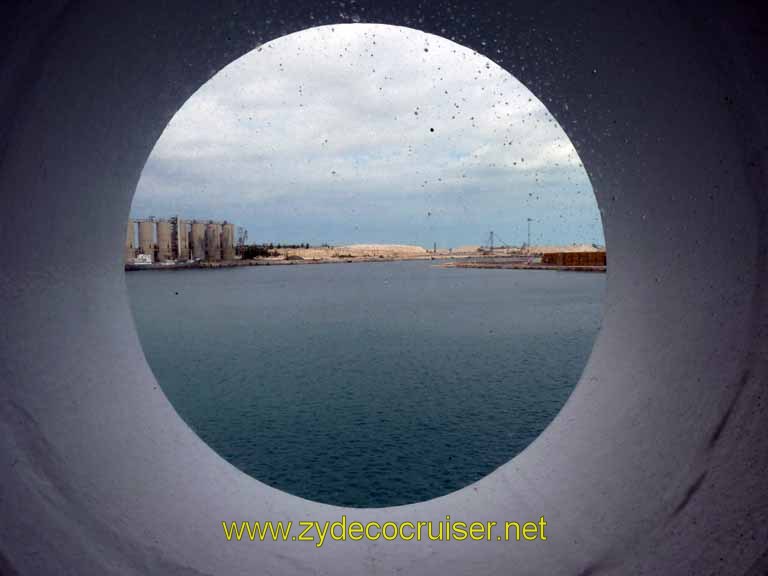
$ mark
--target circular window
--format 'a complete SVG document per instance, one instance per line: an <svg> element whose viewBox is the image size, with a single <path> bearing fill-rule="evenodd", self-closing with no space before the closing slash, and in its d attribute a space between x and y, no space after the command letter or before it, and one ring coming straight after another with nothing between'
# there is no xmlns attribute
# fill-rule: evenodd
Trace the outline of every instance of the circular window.
<svg viewBox="0 0 768 576"><path fill-rule="evenodd" d="M147 162L139 182L126 235L126 277L136 323L148 361L173 405L204 441L241 470L270 485L305 498L346 506L387 506L429 499L458 489L485 476L524 449L555 417L579 378L600 325L606 266L602 226L589 180L569 139L541 102L509 74L483 56L443 38L400 27L354 24L308 29L258 47L213 76L172 119Z"/></svg>

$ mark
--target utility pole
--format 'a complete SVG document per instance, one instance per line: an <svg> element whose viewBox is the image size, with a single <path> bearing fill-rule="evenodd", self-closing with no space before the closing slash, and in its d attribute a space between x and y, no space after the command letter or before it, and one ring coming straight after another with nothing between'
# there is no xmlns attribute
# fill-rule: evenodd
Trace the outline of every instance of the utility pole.
<svg viewBox="0 0 768 576"><path fill-rule="evenodd" d="M531 224L532 220L531 218L527 218L527 243L526 248L527 246L528 251L530 251L531 241Z"/></svg>
<svg viewBox="0 0 768 576"><path fill-rule="evenodd" d="M494 247L494 232L492 231L490 231L490 242L489 244L490 248L490 252L493 253Z"/></svg>

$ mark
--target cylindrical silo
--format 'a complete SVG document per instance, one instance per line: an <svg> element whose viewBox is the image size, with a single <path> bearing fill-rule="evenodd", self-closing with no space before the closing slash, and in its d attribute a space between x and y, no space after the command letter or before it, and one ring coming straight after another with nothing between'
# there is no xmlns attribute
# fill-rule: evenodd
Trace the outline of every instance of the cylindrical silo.
<svg viewBox="0 0 768 576"><path fill-rule="evenodd" d="M139 244L139 249L141 253L150 256L154 261L154 222L150 220L144 220L138 222Z"/></svg>
<svg viewBox="0 0 768 576"><path fill-rule="evenodd" d="M170 222L166 220L161 220L157 222L157 258L158 262L164 262L172 260L172 227Z"/></svg>
<svg viewBox="0 0 768 576"><path fill-rule="evenodd" d="M133 260L135 256L134 242L135 244L135 221L129 220L127 224L126 230L125 245L124 257L125 261Z"/></svg>
<svg viewBox="0 0 768 576"><path fill-rule="evenodd" d="M222 238L221 242L222 246L222 258L225 260L235 260L235 250L234 243L235 229L234 224L225 222L222 228Z"/></svg>
<svg viewBox="0 0 768 576"><path fill-rule="evenodd" d="M178 261L184 261L189 259L189 245L188 238L189 238L187 222L177 217L174 221L174 234L173 238L174 242L174 254Z"/></svg>
<svg viewBox="0 0 768 576"><path fill-rule="evenodd" d="M217 253L220 259L221 258L222 252L222 237L223 225L220 223L213 223L214 226L216 239L218 240L218 249Z"/></svg>
<svg viewBox="0 0 768 576"><path fill-rule="evenodd" d="M221 260L221 225L217 224L211 223L207 225L205 233L206 255L206 259L210 261L217 261Z"/></svg>
<svg viewBox="0 0 768 576"><path fill-rule="evenodd" d="M197 259L201 260L205 258L205 238L206 224L201 222L193 221L191 226L190 241L190 246L193 259Z"/></svg>

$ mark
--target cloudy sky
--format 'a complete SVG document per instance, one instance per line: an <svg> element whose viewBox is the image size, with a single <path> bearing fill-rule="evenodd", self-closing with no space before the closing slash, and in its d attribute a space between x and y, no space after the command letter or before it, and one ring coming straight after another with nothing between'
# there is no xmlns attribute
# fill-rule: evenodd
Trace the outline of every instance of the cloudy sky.
<svg viewBox="0 0 768 576"><path fill-rule="evenodd" d="M483 56L447 40L409 29L376 25L352 24L310 29L267 43L235 61L202 86L176 114L158 141L142 173L132 207L133 217L180 215L187 218L227 219L247 228L250 242L331 244L364 243L402 243L451 247L483 243L491 230L506 244L525 242L527 218L532 218L532 243L604 242L599 214L589 180L567 136L538 99L508 73Z"/></svg>

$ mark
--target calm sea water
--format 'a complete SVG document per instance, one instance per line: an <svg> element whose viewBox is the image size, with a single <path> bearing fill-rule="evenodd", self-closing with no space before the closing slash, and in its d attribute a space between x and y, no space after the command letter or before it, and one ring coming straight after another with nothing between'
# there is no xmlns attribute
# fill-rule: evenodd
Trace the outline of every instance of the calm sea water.
<svg viewBox="0 0 768 576"><path fill-rule="evenodd" d="M424 500L451 492L485 476L521 451L545 428L565 402L582 371L600 325L605 275L540 271L440 269L425 261L412 262L305 265L233 269L127 273L126 278L137 327L151 368L179 414L217 452L246 473L270 485L305 498L348 506L385 506Z"/></svg>

